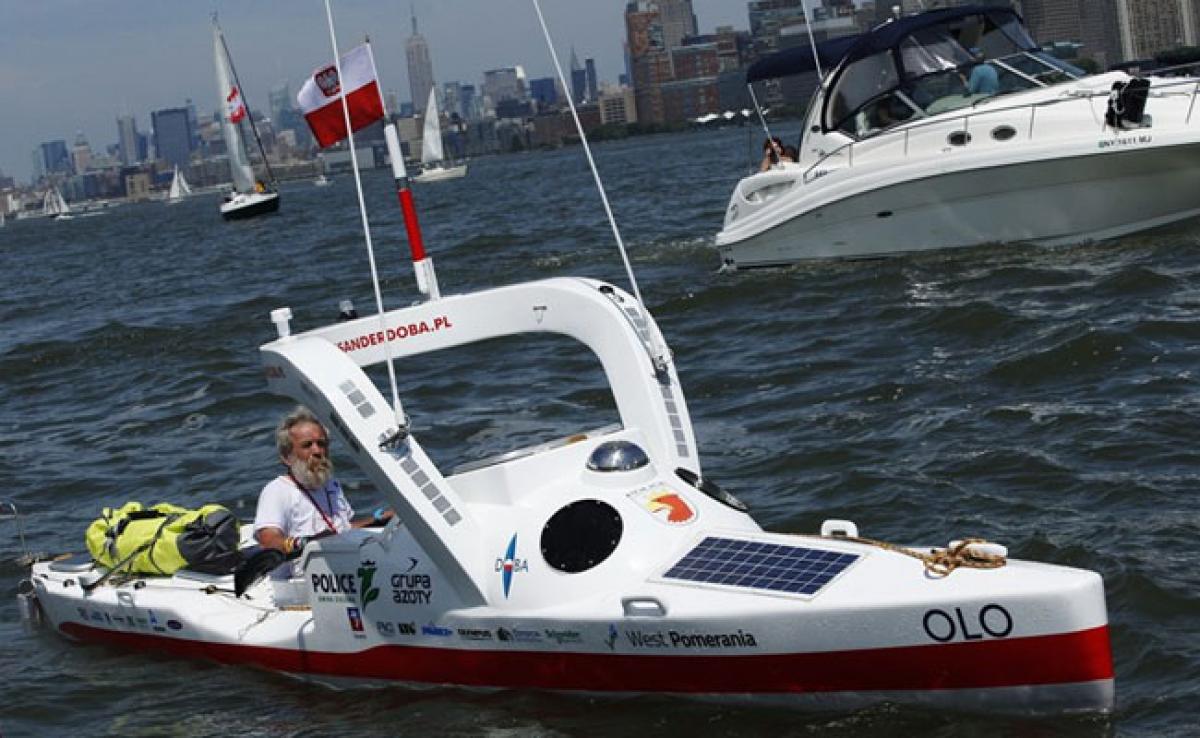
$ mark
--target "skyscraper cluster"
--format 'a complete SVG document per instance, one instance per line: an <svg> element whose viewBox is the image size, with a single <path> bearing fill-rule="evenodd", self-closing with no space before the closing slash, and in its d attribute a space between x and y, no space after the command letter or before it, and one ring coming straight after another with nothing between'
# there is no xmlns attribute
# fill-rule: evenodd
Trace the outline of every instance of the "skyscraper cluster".
<svg viewBox="0 0 1200 738"><path fill-rule="evenodd" d="M692 0L627 0L624 5L624 71L617 85L600 81L594 60L571 51L567 87L554 77L528 78L520 63L483 71L480 85L452 81L437 83L429 41L420 33L414 10L405 49L411 103L399 102L389 93L388 111L402 113L401 138L410 153L419 142L422 116L431 90L436 93L445 131L458 138L451 148L473 154L523 146L556 145L573 132L561 112L568 99L577 106L585 128L608 124L672 125L706 115L750 106L744 81L746 68L758 58L778 50L863 31L900 13L971 3L1013 6L1023 15L1035 39L1059 54L1062 48L1102 70L1128 60L1145 59L1163 51L1200 44L1200 0L852 0L744 0L748 31L726 26L701 35ZM224 144L209 115L199 119L190 100L185 105L152 111L149 131L139 131L135 117L127 113L116 117L116 144L96 151L81 133L69 147L65 140L43 142L33 153L34 179L81 177L95 170L120 171L102 183L73 186L75 194L112 187L132 169L148 170L151 187L176 165L196 180L220 179ZM269 91L269 115L259 121L269 153L274 157L309 157L311 141L286 84ZM804 100L803 91L788 80L765 92L771 102Z"/></svg>

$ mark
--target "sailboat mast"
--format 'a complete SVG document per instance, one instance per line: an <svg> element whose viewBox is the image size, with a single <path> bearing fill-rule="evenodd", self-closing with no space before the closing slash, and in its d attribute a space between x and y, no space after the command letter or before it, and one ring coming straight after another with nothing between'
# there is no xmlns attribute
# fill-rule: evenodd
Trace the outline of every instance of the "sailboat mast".
<svg viewBox="0 0 1200 738"><path fill-rule="evenodd" d="M271 168L262 142L256 127L245 90L239 79L233 59L222 31L218 30L219 35L226 59L245 108L248 121L261 156L270 181L274 183L276 179Z"/></svg>

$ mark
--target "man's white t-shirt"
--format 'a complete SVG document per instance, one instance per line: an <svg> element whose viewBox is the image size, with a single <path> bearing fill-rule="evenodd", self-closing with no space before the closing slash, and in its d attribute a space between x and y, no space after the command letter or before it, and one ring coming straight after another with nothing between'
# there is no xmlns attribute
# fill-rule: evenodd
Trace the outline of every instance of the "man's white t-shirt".
<svg viewBox="0 0 1200 738"><path fill-rule="evenodd" d="M255 533L264 528L271 527L280 529L286 536L311 536L330 530L325 518L329 518L338 533L350 529L353 511L337 480L331 479L325 486L306 495L289 476L281 475L267 484L260 493L254 524Z"/></svg>

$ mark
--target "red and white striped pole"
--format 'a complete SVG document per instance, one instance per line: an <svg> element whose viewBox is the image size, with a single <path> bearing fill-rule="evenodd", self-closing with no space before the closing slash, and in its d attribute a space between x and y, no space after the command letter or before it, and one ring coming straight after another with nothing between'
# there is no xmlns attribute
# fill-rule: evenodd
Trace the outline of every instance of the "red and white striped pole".
<svg viewBox="0 0 1200 738"><path fill-rule="evenodd" d="M403 216L410 247L415 275L420 293L428 295L430 300L440 299L440 293L432 258L426 254L411 190L397 131L390 121L385 127L384 131L400 206Z"/></svg>

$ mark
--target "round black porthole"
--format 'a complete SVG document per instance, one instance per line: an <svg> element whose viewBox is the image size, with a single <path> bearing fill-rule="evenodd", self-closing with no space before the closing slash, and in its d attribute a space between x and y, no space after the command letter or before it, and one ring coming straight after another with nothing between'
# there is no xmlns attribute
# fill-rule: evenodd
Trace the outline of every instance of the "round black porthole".
<svg viewBox="0 0 1200 738"><path fill-rule="evenodd" d="M954 131L948 135L947 139L950 144L954 146L963 146L971 141L971 135L965 131Z"/></svg>
<svg viewBox="0 0 1200 738"><path fill-rule="evenodd" d="M542 556L546 563L555 569L567 573L577 573L589 570L607 559L619 544L623 530L623 523L617 510L603 501L592 499L584 499L568 504L553 514L543 527L540 543Z"/></svg>
<svg viewBox="0 0 1200 738"><path fill-rule="evenodd" d="M1015 137L1017 133L1016 129L1011 126L1005 125L995 127L991 132L992 138L998 141L1006 141Z"/></svg>

